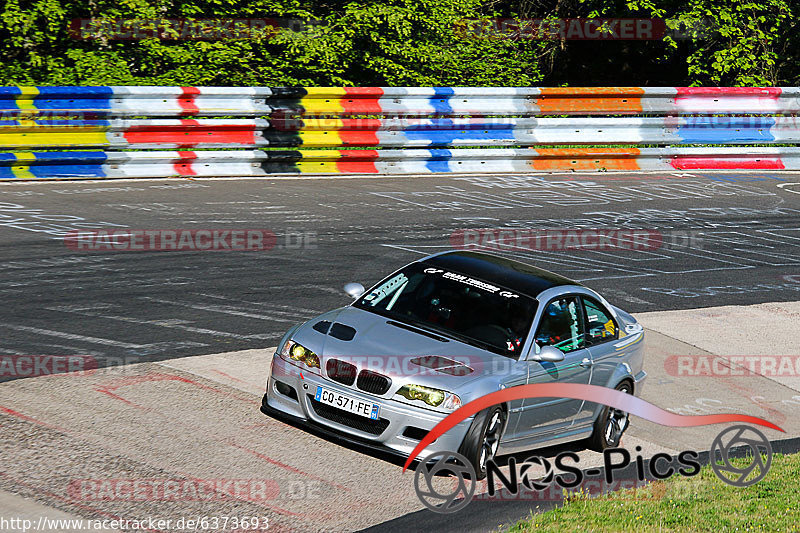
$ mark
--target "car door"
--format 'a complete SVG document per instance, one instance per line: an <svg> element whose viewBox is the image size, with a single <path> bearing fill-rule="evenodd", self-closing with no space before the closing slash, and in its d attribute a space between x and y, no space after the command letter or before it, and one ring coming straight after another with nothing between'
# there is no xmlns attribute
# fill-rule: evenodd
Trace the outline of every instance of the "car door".
<svg viewBox="0 0 800 533"><path fill-rule="evenodd" d="M590 384L600 386L608 386L616 367L621 363L614 345L619 338L619 326L609 309L597 299L585 295L581 296L586 328L585 340L593 363L591 375ZM591 402L586 402L579 415L576 424L591 418L598 404Z"/></svg>
<svg viewBox="0 0 800 533"><path fill-rule="evenodd" d="M588 384L590 379L591 356L585 346L584 317L579 297L572 295L555 297L545 306L536 328L532 352L536 353L543 346L548 345L556 347L564 353L565 359L557 363L532 360L532 353L528 358L528 383L571 383ZM558 432L571 425L583 406L583 401L564 398L525 398L523 402L517 427L517 434L520 438L543 436Z"/></svg>

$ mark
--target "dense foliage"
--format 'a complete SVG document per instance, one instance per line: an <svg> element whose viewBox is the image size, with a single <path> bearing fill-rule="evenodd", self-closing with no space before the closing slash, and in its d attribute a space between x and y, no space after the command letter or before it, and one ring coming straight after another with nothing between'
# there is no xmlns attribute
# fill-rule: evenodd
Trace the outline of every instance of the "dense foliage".
<svg viewBox="0 0 800 533"><path fill-rule="evenodd" d="M800 74L800 46L794 38L794 16L798 6L786 0L522 0L515 2L496 0L365 0L339 3L319 0L5 0L0 10L0 85L131 84L152 85L400 85L796 85ZM657 40L617 40L511 39L488 33L474 34L464 31L464 19L491 19L497 17L526 18L663 18L672 29L681 29L682 39L670 33ZM69 28L75 19L111 20L216 19L226 20L269 17L314 21L303 26L249 32L245 38L180 39L175 33L127 40L112 39L100 32L98 38L81 39Z"/></svg>

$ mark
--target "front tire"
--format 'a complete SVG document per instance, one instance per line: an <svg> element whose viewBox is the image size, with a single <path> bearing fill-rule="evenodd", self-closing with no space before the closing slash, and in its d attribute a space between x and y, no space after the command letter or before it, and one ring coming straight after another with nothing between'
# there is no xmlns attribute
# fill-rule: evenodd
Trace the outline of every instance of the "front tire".
<svg viewBox="0 0 800 533"><path fill-rule="evenodd" d="M619 446L623 434L629 425L629 413L613 408L609 406L605 406L601 411L594 423L593 433L589 439L589 447L594 450L600 452L608 448L615 448ZM631 382L624 381L617 386L616 390L631 394L633 392Z"/></svg>
<svg viewBox="0 0 800 533"><path fill-rule="evenodd" d="M458 451L471 461L476 473L476 478L480 480L486 477L486 462L495 457L507 420L507 413L501 406L495 406L477 413Z"/></svg>

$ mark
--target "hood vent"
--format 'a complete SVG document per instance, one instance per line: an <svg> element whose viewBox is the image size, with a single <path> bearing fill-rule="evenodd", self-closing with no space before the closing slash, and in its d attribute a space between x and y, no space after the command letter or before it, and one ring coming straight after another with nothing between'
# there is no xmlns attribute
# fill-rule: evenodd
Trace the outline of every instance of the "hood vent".
<svg viewBox="0 0 800 533"><path fill-rule="evenodd" d="M457 376L463 376L472 373L473 369L465 364L452 359L440 356L430 355L432 356L424 356L411 359L411 363L430 369L437 372Z"/></svg>
<svg viewBox="0 0 800 533"><path fill-rule="evenodd" d="M356 333L356 330L350 326L339 323L332 323L326 320L321 320L312 325L312 329L320 333L329 335L340 340L349 341L353 339Z"/></svg>
<svg viewBox="0 0 800 533"><path fill-rule="evenodd" d="M311 328L323 334L327 334L329 329L330 329L331 323L332 322L324 320L316 323Z"/></svg>
<svg viewBox="0 0 800 533"><path fill-rule="evenodd" d="M339 323L333 323L330 328L329 335L340 340L345 341L351 341L356 334L356 330L352 327Z"/></svg>

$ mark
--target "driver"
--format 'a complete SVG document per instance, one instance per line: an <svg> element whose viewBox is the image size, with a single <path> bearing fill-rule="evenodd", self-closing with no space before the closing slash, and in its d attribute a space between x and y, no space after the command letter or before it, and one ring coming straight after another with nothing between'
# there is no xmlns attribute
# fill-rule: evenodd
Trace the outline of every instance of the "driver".
<svg viewBox="0 0 800 533"><path fill-rule="evenodd" d="M518 352L521 348L528 331L529 321L529 314L526 308L520 304L511 305L510 314L510 326L507 330L508 338L506 342L509 352Z"/></svg>
<svg viewBox="0 0 800 533"><path fill-rule="evenodd" d="M568 311L559 301L553 301L546 309L542 318L542 323L536 338L536 342L541 346L550 345L557 345L570 337L570 331L569 327L570 323Z"/></svg>

